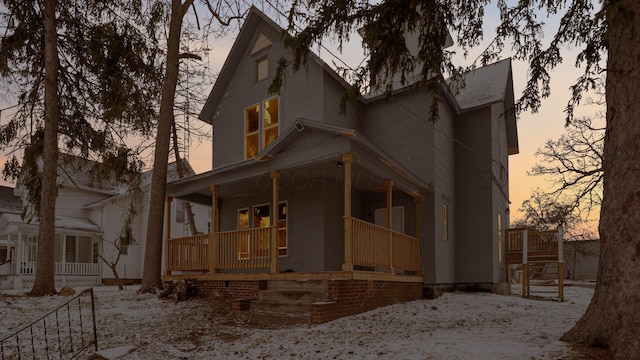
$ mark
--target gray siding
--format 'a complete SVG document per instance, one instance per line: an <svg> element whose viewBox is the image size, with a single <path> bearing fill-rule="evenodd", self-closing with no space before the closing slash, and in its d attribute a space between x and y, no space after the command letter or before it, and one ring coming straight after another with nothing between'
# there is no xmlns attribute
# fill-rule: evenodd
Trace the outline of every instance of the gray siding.
<svg viewBox="0 0 640 360"><path fill-rule="evenodd" d="M245 108L272 97L268 92L276 70L278 60L283 57L290 58L290 51L280 43L280 35L270 27L262 24L259 28L232 76L213 118L214 133L213 164L214 169L225 165L243 160L244 152L244 114ZM316 62L308 61L308 68L296 72L288 71L279 97L280 133L298 119L303 118L345 126L355 124L355 111L352 111L349 120L338 114L339 104L339 95L324 97L329 93L343 93L335 80L326 80L323 69ZM266 55L269 59L269 78L259 82L255 82L255 68L256 60ZM252 56L250 51L261 32L272 41L273 45ZM330 86L331 90L327 91L324 86Z"/></svg>
<svg viewBox="0 0 640 360"><path fill-rule="evenodd" d="M501 103L491 106L491 112L492 118L491 122L492 126L492 161L491 165L492 187L492 213L493 217L492 226L492 242L493 278L493 282L496 283L506 281L506 270L504 260L504 229L508 228L509 220L509 179L507 131L503 105ZM498 225L498 213L500 216L500 228ZM502 256L498 255L502 252Z"/></svg>
<svg viewBox="0 0 640 360"><path fill-rule="evenodd" d="M91 203L98 202L109 197L109 195L75 188L69 186L65 186L58 189L58 195L56 199L56 215L60 215L78 218L88 218L88 211L84 209L84 206Z"/></svg>
<svg viewBox="0 0 640 360"><path fill-rule="evenodd" d="M493 283L493 230L494 217L492 193L491 155L492 151L491 138L492 125L491 120L491 112L489 107L472 112L461 115L456 122L456 137L459 142L455 145L456 163L456 221L455 225L457 242L456 251L456 282L461 283Z"/></svg>
<svg viewBox="0 0 640 360"><path fill-rule="evenodd" d="M427 183L433 183L434 154L434 126L428 122L428 115L430 100L428 94L412 92L395 96L391 102L381 100L368 104L366 110L361 129L365 136L393 158Z"/></svg>
<svg viewBox="0 0 640 360"><path fill-rule="evenodd" d="M439 119L434 125L434 166L433 170L434 218L434 233L433 235L436 255L435 262L436 282L446 284L454 283L456 271L456 251L457 239L455 226L457 217L456 213L455 176L455 147L454 143L455 131L454 114L445 103L441 103L439 107L440 114ZM447 204L447 239L443 239L443 203Z"/></svg>
<svg viewBox="0 0 640 360"><path fill-rule="evenodd" d="M359 105L356 100L351 100L347 102L346 112L341 114L340 105L342 99L346 92L346 88L328 73L324 71L324 87L323 106L325 122L334 125L356 129L358 121L358 109Z"/></svg>
<svg viewBox="0 0 640 360"><path fill-rule="evenodd" d="M344 212L344 191L333 186L326 188L322 195L324 202L324 244L324 249L325 257L324 266L327 271L340 271L344 262L344 222L343 218ZM352 200L354 207L353 212L359 212L359 205L362 204L361 197L357 192L353 192L352 196Z"/></svg>

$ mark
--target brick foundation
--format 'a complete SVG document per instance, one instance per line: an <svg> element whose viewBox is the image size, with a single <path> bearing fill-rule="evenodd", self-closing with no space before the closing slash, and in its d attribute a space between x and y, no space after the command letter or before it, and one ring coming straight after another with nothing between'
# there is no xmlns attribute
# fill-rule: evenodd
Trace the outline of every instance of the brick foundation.
<svg viewBox="0 0 640 360"><path fill-rule="evenodd" d="M396 303L417 300L422 298L422 284L418 283L366 280L329 280L328 296L329 302L319 303L312 304L311 323L321 323L343 317L357 314L372 310L379 307L390 305Z"/></svg>
<svg viewBox="0 0 640 360"><path fill-rule="evenodd" d="M422 283L369 280L357 280L337 279L335 280L328 280L327 301L312 303L310 310L310 323L317 324L327 322L338 318L357 314L372 310L376 308L402 302L417 300L422 298ZM267 290L267 281L263 280L247 281L220 281L197 281L199 294L203 297L232 299L232 312L237 315L245 314L250 308L251 300L258 299L260 290Z"/></svg>
<svg viewBox="0 0 640 360"><path fill-rule="evenodd" d="M216 298L220 298L237 299L241 298L248 299L258 299L259 290L266 289L266 281L197 281L198 285L198 290L201 295L205 297Z"/></svg>

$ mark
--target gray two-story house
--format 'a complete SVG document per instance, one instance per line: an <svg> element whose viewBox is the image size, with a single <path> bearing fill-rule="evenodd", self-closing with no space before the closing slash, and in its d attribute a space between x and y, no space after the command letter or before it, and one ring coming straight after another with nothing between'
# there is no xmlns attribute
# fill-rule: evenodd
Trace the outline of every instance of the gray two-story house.
<svg viewBox="0 0 640 360"><path fill-rule="evenodd" d="M411 300L468 285L492 290L505 279L503 232L509 221L508 155L518 153L515 115L510 110L514 104L510 59L483 67L465 76L466 87L455 96L443 80L438 95L439 121L428 121L431 97L425 90L397 89L390 102L382 96L363 96L350 103L345 114L340 111L340 99L350 85L318 57L310 53L307 69L288 74L278 95L268 93L279 59L291 56L280 40L284 30L255 8L251 9L199 117L213 126L213 170L168 184L168 196L208 204L212 206L212 233L166 241L165 279L195 278L205 288L237 298L259 298L277 282L317 282L325 292L311 310L312 321L318 322L399 301Z"/></svg>

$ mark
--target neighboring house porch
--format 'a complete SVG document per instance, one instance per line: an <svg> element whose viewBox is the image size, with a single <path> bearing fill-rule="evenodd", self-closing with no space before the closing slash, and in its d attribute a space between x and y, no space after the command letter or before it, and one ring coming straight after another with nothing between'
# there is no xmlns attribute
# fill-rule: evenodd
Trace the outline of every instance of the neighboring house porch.
<svg viewBox="0 0 640 360"><path fill-rule="evenodd" d="M96 225L87 220L57 215L54 251L56 289L66 285L75 286L91 286L100 284L100 267L98 254L101 244L101 238L102 230ZM26 222L17 214L3 214L0 218L4 230L0 237L6 246L6 259L0 267L0 289L15 289L19 290L31 288L35 279L38 232L38 221Z"/></svg>

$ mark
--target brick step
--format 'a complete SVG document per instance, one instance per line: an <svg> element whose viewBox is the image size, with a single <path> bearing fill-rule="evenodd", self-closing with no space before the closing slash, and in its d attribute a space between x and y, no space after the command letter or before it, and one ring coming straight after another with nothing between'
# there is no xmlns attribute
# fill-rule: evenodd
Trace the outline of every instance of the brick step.
<svg viewBox="0 0 640 360"><path fill-rule="evenodd" d="M276 312L267 311L261 310L251 310L250 320L255 323L271 325L274 324L286 325L303 324L310 324L310 313L293 314Z"/></svg>
<svg viewBox="0 0 640 360"><path fill-rule="evenodd" d="M273 281L269 281L267 285L267 290L297 291L301 290L310 291L317 291L326 292L328 289L328 281L324 280L277 280Z"/></svg>
<svg viewBox="0 0 640 360"><path fill-rule="evenodd" d="M255 300L251 302L251 310L276 313L289 314L306 314L310 313L311 303L309 302L289 302L287 303L279 301L263 300Z"/></svg>
<svg viewBox="0 0 640 360"><path fill-rule="evenodd" d="M308 290L261 290L259 293L259 300L272 301L276 301L286 303L293 303L298 302L311 303L321 301L325 301L327 297L326 291Z"/></svg>

